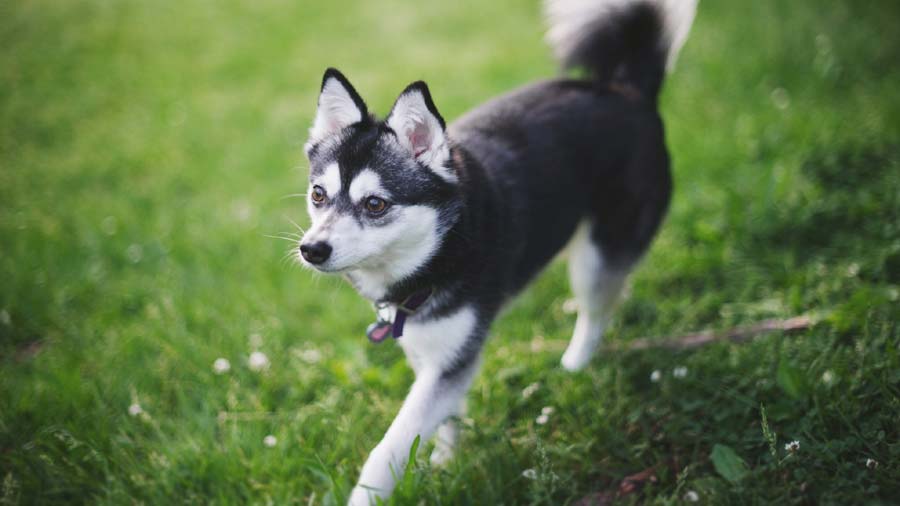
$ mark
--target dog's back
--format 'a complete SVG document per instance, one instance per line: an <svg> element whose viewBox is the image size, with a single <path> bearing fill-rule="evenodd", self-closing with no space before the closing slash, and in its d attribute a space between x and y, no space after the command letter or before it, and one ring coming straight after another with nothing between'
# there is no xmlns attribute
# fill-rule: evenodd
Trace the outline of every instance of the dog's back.
<svg viewBox="0 0 900 506"><path fill-rule="evenodd" d="M548 36L565 68L578 67L588 71L584 79L552 79L528 85L485 103L451 124L447 132L457 148L466 152L470 172L485 172L469 176L485 183L470 187L470 201L484 201L472 191L491 193L490 211L506 223L502 229L489 231L500 235L481 239L504 249L498 268L509 270L503 292L515 293L565 245L582 219L591 222L591 237L598 243L607 265L627 271L645 252L667 209L671 188L668 156L656 104L665 71L676 53L693 16L694 1L637 2L617 1L596 2L558 1L548 3L548 16L552 24Z"/></svg>

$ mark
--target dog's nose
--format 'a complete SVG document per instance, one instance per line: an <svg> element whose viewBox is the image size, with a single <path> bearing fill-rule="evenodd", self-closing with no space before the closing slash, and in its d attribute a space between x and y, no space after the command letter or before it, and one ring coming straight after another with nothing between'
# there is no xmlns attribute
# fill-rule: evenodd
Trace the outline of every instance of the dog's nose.
<svg viewBox="0 0 900 506"><path fill-rule="evenodd" d="M332 251L332 247L328 243L322 241L310 244L302 244L300 247L300 252L304 259L313 264L320 264L326 261L329 257Z"/></svg>

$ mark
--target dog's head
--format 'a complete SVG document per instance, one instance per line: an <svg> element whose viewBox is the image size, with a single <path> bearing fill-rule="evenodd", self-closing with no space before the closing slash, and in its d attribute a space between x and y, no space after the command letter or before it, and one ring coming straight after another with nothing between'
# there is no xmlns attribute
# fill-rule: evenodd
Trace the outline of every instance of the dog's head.
<svg viewBox="0 0 900 506"><path fill-rule="evenodd" d="M439 249L444 235L455 220L459 207L458 178L452 166L444 121L433 104L428 88L423 82L412 83L400 94L387 118L382 122L369 115L364 102L346 78L335 69L328 69L323 78L317 113L305 150L310 163L310 172L307 202L311 225L300 241L298 258L306 265L323 272L346 274L365 296L378 299L393 284L417 273Z"/></svg>

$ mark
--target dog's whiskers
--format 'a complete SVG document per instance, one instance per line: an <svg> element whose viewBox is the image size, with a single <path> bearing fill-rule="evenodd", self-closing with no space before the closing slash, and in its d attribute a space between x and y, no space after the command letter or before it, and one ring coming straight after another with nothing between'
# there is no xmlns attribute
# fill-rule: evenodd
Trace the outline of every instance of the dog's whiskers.
<svg viewBox="0 0 900 506"><path fill-rule="evenodd" d="M301 234L305 234L306 232L303 228L291 219L288 217L285 218L299 230Z"/></svg>

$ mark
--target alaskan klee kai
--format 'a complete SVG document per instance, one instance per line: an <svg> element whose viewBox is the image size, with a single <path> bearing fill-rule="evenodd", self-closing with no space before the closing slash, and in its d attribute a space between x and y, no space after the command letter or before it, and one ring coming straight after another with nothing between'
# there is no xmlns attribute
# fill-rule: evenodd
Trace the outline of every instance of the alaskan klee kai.
<svg viewBox="0 0 900 506"><path fill-rule="evenodd" d="M315 270L343 275L361 295L375 303L377 319L366 332L373 342L394 337L405 353L417 379L381 442L370 453L349 502L361 506L390 495L416 437L437 437L432 459L440 463L451 455L458 436L452 419L461 413L467 391L478 368L480 351L496 314L567 244L571 285L579 308L574 333L560 363L569 371L584 368L596 348L628 274L647 250L667 210L671 191L669 160L656 101L666 72L686 38L695 13L697 0L550 0L546 7L550 27L548 38L565 69L581 68L584 78L559 78L532 83L489 101L446 126L424 82L411 83L400 95L385 120L375 119L346 77L333 68L324 73L316 116L305 148L310 164L308 210L312 224L299 243L298 259Z"/></svg>

